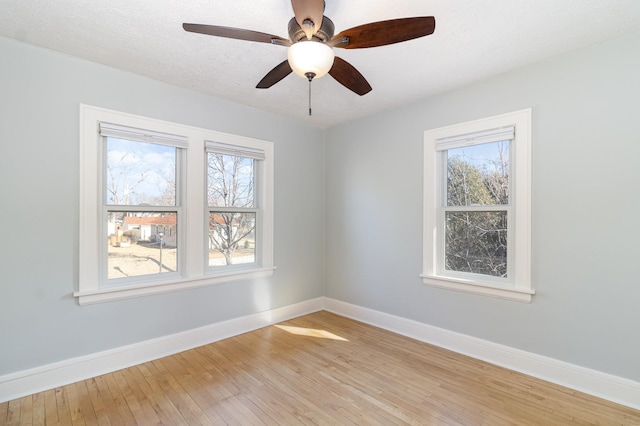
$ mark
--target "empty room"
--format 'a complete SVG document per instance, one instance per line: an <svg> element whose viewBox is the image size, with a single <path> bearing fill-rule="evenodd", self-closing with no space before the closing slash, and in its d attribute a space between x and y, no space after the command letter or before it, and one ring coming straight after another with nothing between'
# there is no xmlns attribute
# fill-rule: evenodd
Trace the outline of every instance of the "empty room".
<svg viewBox="0 0 640 426"><path fill-rule="evenodd" d="M463 425L640 425L640 102L640 3L636 0L523 0L455 1L274 0L221 2L0 0L0 239L0 424Z"/></svg>

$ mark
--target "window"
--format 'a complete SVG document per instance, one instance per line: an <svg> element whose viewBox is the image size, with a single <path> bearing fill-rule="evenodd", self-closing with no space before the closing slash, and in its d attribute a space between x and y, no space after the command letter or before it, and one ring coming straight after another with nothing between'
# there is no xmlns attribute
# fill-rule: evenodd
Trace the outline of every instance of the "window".
<svg viewBox="0 0 640 426"><path fill-rule="evenodd" d="M184 217L182 205L184 180L182 175L184 152L188 146L186 137L162 134L100 122L98 128L104 151L101 226L103 231L102 240L106 253L104 269L106 276L105 284L113 285L155 280L158 274L179 277L181 272L180 254L182 250L178 236L183 228Z"/></svg>
<svg viewBox="0 0 640 426"><path fill-rule="evenodd" d="M219 143L207 142L207 188L209 239L209 250L208 266L214 269L239 265L256 263L256 225L260 211L258 207L255 189L255 176L260 174L256 169L264 158L262 152L246 149L240 150L235 147Z"/></svg>
<svg viewBox="0 0 640 426"><path fill-rule="evenodd" d="M78 296L80 304L85 304L177 290L238 280L260 278L273 273L273 147L271 143L82 105L80 111L81 120L80 161L80 267Z"/></svg>
<svg viewBox="0 0 640 426"><path fill-rule="evenodd" d="M424 284L439 287L526 302L530 302L533 292L530 281L530 181L531 109L447 127L426 131L424 147L424 270L422 276Z"/></svg>

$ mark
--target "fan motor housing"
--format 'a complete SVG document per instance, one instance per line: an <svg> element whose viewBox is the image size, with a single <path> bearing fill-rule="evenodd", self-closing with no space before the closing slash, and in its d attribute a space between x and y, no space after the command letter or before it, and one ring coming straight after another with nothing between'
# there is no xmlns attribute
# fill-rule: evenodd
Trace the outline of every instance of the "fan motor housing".
<svg viewBox="0 0 640 426"><path fill-rule="evenodd" d="M333 37L335 29L334 23L327 17L323 15L323 19L321 27L313 37L317 41L325 43L331 40ZM306 35L294 17L290 20L288 25L288 29L290 40L294 43L306 39Z"/></svg>

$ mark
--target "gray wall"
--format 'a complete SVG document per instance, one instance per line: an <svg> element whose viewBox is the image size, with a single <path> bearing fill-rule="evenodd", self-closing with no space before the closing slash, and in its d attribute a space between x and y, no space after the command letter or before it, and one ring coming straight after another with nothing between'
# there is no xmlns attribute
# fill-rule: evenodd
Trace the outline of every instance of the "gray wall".
<svg viewBox="0 0 640 426"><path fill-rule="evenodd" d="M640 91L640 34L584 49L399 109L321 132L283 118L70 57L0 38L3 65L0 69L0 239L0 375L129 344L297 302L323 295L639 381L640 280L635 266L639 260L640 154L637 132ZM78 228L78 107L81 103L273 141L276 149L276 272L269 281L241 282L136 299L79 307L70 294L77 289ZM422 138L424 130L525 108L533 107L533 282L538 294L530 305L422 286L419 276L422 268Z"/></svg>
<svg viewBox="0 0 640 426"><path fill-rule="evenodd" d="M640 33L580 50L395 110L330 129L327 133L326 158L326 274L325 296L345 301L634 380L640 381L640 271L640 130ZM422 159L424 130L527 108L533 107L532 278L536 294L531 305L423 286L419 277L422 270Z"/></svg>
<svg viewBox="0 0 640 426"><path fill-rule="evenodd" d="M0 38L0 165L0 375L141 341L322 296L323 272L323 227L323 132L258 110L243 107L145 78L6 39ZM270 279L257 282L240 282L154 296L80 307L70 294L78 289L78 149L79 107L80 103L271 141L275 143L275 260L277 269Z"/></svg>

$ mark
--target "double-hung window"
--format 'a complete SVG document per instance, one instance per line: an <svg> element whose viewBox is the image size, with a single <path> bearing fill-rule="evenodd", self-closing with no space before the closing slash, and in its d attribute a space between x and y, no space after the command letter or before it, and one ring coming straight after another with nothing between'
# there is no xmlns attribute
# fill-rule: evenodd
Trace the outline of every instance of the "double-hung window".
<svg viewBox="0 0 640 426"><path fill-rule="evenodd" d="M182 250L180 238L183 230L184 216L183 202L184 196L184 159L188 141L182 136L166 134L101 122L98 127L103 153L102 183L101 238L103 249L101 258L104 284L112 286L130 283L153 282L159 274L167 274L163 278L180 276L182 267L180 257Z"/></svg>
<svg viewBox="0 0 640 426"><path fill-rule="evenodd" d="M264 277L273 274L273 143L82 105L80 111L80 196L79 287L75 295L84 304L134 297L233 281Z"/></svg>
<svg viewBox="0 0 640 426"><path fill-rule="evenodd" d="M531 301L530 265L530 109L495 117L432 130L425 132L424 233L424 263L423 282L428 285L527 302Z"/></svg>
<svg viewBox="0 0 640 426"><path fill-rule="evenodd" d="M260 173L265 154L260 150L239 147L222 143L208 141L206 145L207 177L208 265L211 270L231 268L235 265L256 264L261 253L256 251L256 242L261 239L260 230L255 225L260 222L259 191L255 179Z"/></svg>

